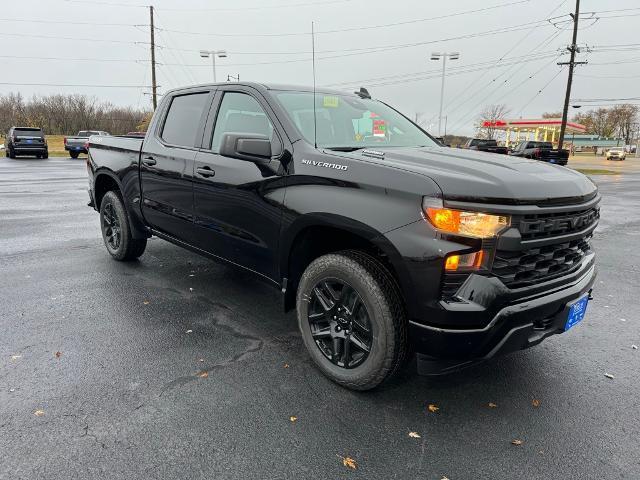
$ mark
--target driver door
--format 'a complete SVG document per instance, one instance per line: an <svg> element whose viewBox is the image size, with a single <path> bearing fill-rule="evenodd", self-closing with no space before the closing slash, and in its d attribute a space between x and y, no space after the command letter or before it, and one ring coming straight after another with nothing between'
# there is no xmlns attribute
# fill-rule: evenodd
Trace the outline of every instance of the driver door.
<svg viewBox="0 0 640 480"><path fill-rule="evenodd" d="M194 163L194 218L197 230L197 246L214 255L273 279L277 278L277 252L284 196L284 177L253 162L226 157L219 154L221 141L225 133L244 133L265 135L272 139L272 155L277 158L283 150L282 136L277 130L273 120L274 116L263 99L251 89L236 86L225 88L217 94L209 117L215 120L206 129L202 147L197 154Z"/></svg>

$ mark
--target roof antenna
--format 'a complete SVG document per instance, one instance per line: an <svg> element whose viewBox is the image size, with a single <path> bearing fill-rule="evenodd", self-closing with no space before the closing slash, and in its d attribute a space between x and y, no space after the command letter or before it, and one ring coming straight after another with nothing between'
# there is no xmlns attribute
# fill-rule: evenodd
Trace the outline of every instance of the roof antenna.
<svg viewBox="0 0 640 480"><path fill-rule="evenodd" d="M315 53L315 40L314 23L312 20L311 25L312 49L313 78L313 104L314 126L314 146L317 150L317 123L316 100L316 76Z"/></svg>

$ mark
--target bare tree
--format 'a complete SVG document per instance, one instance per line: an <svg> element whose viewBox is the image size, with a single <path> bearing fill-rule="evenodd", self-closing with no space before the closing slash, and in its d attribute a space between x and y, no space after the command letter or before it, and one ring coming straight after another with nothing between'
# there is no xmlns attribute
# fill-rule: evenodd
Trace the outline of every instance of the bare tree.
<svg viewBox="0 0 640 480"><path fill-rule="evenodd" d="M561 111L557 112L546 112L542 114L542 118L545 119L553 119L562 118L563 115Z"/></svg>
<svg viewBox="0 0 640 480"><path fill-rule="evenodd" d="M0 95L0 133L6 133L11 126L35 126L43 128L46 134L74 134L80 130L105 130L115 134L121 134L136 130L149 112L126 107L119 107L107 102L101 102L97 98L78 94L64 95L58 94L43 96L35 96L26 102L20 94L10 93L6 95Z"/></svg>
<svg viewBox="0 0 640 480"><path fill-rule="evenodd" d="M636 124L638 119L638 105L626 104L624 105L620 105L613 107L610 111L611 120L614 126L615 135L624 140L626 145L629 145L636 128Z"/></svg>
<svg viewBox="0 0 640 480"><path fill-rule="evenodd" d="M495 139L498 130L496 127L496 122L503 120L510 111L504 104L493 104L495 105L490 105L484 108L480 114L476 126L478 137L489 139Z"/></svg>

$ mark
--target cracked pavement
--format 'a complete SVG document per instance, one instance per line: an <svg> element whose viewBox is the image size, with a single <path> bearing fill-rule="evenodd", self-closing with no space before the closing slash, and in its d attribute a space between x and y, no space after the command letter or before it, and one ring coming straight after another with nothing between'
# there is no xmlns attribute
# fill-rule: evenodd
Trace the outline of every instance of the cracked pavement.
<svg viewBox="0 0 640 480"><path fill-rule="evenodd" d="M111 261L101 241L97 214L87 207L86 172L83 159L15 160L0 158L0 479L58 479L309 478L532 479L638 478L640 467L640 352L630 346L640 345L639 266L637 247L640 236L640 173L595 177L603 193L602 220L594 242L599 258L599 278L584 322L568 333L548 339L539 346L443 377L418 377L410 364L396 381L375 392L357 393L344 390L325 379L311 364L298 334L294 314L282 314L280 293L248 274L218 264L154 238L140 262L124 264ZM341 456L356 460L358 470L345 469ZM429 403L439 406L437 413L426 410ZM417 432L422 438L410 438L408 432Z"/></svg>

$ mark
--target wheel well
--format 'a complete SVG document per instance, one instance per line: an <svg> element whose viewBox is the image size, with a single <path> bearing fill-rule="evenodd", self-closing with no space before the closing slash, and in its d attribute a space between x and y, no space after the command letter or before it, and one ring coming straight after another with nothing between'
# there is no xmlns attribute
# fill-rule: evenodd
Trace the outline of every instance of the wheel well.
<svg viewBox="0 0 640 480"><path fill-rule="evenodd" d="M113 178L105 174L96 176L94 191L96 205L96 209L99 210L103 196L109 191L113 191L120 192L120 189L117 183Z"/></svg>
<svg viewBox="0 0 640 480"><path fill-rule="evenodd" d="M346 250L357 250L365 252L378 260L386 267L397 282L397 275L388 257L382 250L369 240L355 233L338 228L323 226L311 226L298 233L292 244L289 254L286 271L282 275L288 278L284 301L285 312L295 307L297 289L300 278L307 267L314 259L326 254Z"/></svg>

